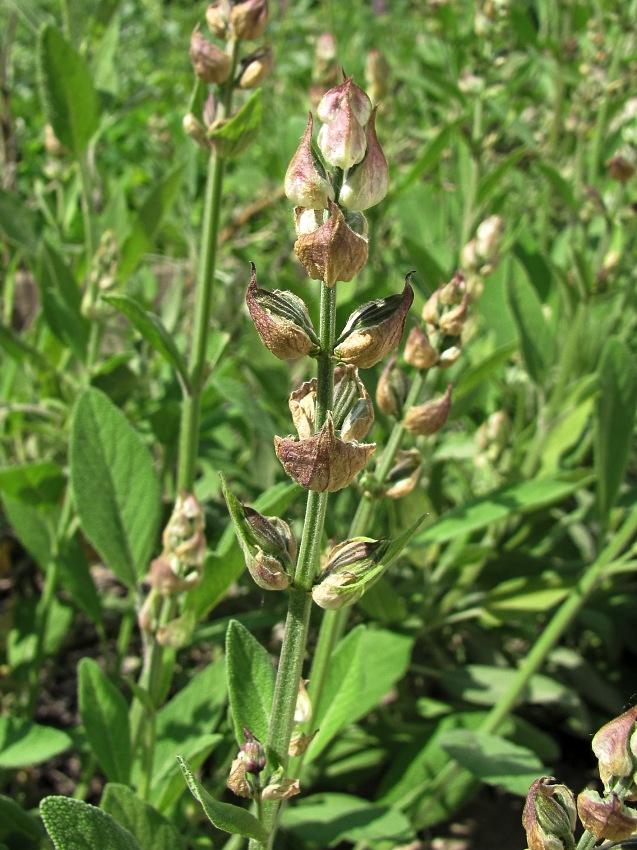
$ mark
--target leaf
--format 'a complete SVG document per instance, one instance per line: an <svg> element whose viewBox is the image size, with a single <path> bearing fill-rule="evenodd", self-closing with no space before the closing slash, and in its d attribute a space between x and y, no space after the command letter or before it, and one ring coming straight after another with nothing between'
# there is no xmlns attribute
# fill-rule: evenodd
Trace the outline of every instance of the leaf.
<svg viewBox="0 0 637 850"><path fill-rule="evenodd" d="M200 803L210 821L219 829L232 834L238 834L262 842L268 842L268 833L259 821L245 809L237 806L218 802L209 795L197 780L188 765L183 758L178 757L179 763L183 772L190 790L193 795Z"/></svg>
<svg viewBox="0 0 637 850"><path fill-rule="evenodd" d="M342 729L368 714L407 671L413 643L412 638L385 630L358 626L343 639L336 650L329 668L320 704L316 706L312 723L318 730L306 753L308 763L319 755ZM369 664L369 659L373 659L373 664Z"/></svg>
<svg viewBox="0 0 637 850"><path fill-rule="evenodd" d="M29 848L41 845L44 835L44 831L40 822L35 816L26 811L10 797L0 794L0 839L9 839L9 846L24 848Z"/></svg>
<svg viewBox="0 0 637 850"><path fill-rule="evenodd" d="M101 801L101 809L111 815L119 825L129 831L139 843L142 850L176 850L183 845L177 829L166 818L150 805L141 800L132 789L124 785L113 783L107 783Z"/></svg>
<svg viewBox="0 0 637 850"><path fill-rule="evenodd" d="M220 157L227 158L236 157L246 149L258 135L261 126L262 114L262 89L257 89L245 103L238 112L218 128L208 133L209 138L213 141L217 153Z"/></svg>
<svg viewBox="0 0 637 850"><path fill-rule="evenodd" d="M38 257L37 282L39 287L43 311L46 321L54 335L65 345L71 348L78 358L84 360L89 336L89 324L81 313L81 294L74 275L59 255L47 245L43 244L40 249Z"/></svg>
<svg viewBox="0 0 637 850"><path fill-rule="evenodd" d="M173 337L164 326L160 318L156 315L146 310L134 299L126 295L111 294L102 296L102 300L110 304L127 316L133 326L142 336L175 370L179 376L185 389L190 393L190 381L185 360L175 343Z"/></svg>
<svg viewBox="0 0 637 850"><path fill-rule="evenodd" d="M509 154L505 156L499 164L485 174L479 181L476 192L476 204L480 206L485 204L501 184L505 176L528 152L525 148L521 147L513 150Z"/></svg>
<svg viewBox="0 0 637 850"><path fill-rule="evenodd" d="M128 706L121 693L102 671L93 659L83 657L78 666L78 684L79 706L86 735L92 750L107 777L112 781L129 782L132 760Z"/></svg>
<svg viewBox="0 0 637 850"><path fill-rule="evenodd" d="M595 432L595 466L597 474L597 495L600 516L606 521L615 500L624 476L632 442L637 404L637 370L632 352L624 342L617 338L610 338L603 349L598 370L599 392L596 405Z"/></svg>
<svg viewBox="0 0 637 850"><path fill-rule="evenodd" d="M215 729L225 711L227 699L227 692L225 662L221 659L200 671L158 712L156 720L156 745L153 769L152 785L154 789L164 782L167 776L177 770L176 756L179 751L188 754L184 757L189 759L193 754L212 742L210 733Z"/></svg>
<svg viewBox="0 0 637 850"><path fill-rule="evenodd" d="M543 175L553 190L573 212L578 212L579 206L572 187L553 166L536 159L533 166Z"/></svg>
<svg viewBox="0 0 637 850"><path fill-rule="evenodd" d="M34 255L37 249L40 228L39 221L34 212L20 202L18 198L0 187L0 229L9 241L24 249L30 255Z"/></svg>
<svg viewBox="0 0 637 850"><path fill-rule="evenodd" d="M54 505L58 504L66 483L63 471L58 465L50 461L39 461L34 463L18 464L0 469L0 492L22 502L35 506L43 504Z"/></svg>
<svg viewBox="0 0 637 850"><path fill-rule="evenodd" d="M32 346L26 343L11 329L0 322L0 346L6 353L10 357L17 362L21 362L28 358L40 369L46 371L54 371L52 366L40 352Z"/></svg>
<svg viewBox="0 0 637 850"><path fill-rule="evenodd" d="M94 622L98 625L102 625L103 618L99 595L94 582L80 541L76 534L72 538L62 541L59 554L55 562L58 568L61 587L70 594L75 604Z"/></svg>
<svg viewBox="0 0 637 850"><path fill-rule="evenodd" d="M517 329L522 357L528 373L535 384L540 386L545 382L549 371L554 362L555 352L554 339L543 313L541 304L535 290L525 275L516 274L514 265L507 286L507 300Z"/></svg>
<svg viewBox="0 0 637 850"><path fill-rule="evenodd" d="M498 736L464 729L444 731L438 738L439 745L455 760L480 780L503 789L510 793L525 797L531 784L540 776L546 774L547 770L534 753L527 748L512 743Z"/></svg>
<svg viewBox="0 0 637 850"><path fill-rule="evenodd" d="M464 116L450 123L446 123L442 128L426 145L421 154L391 194L392 199L405 191L422 178L428 170L437 164L445 150L449 145L457 128L464 121Z"/></svg>
<svg viewBox="0 0 637 850"><path fill-rule="evenodd" d="M68 734L61 730L37 724L27 720L8 717L0 717L0 768L11 769L26 767L41 763L56 756L70 748L72 744L72 740Z"/></svg>
<svg viewBox="0 0 637 850"><path fill-rule="evenodd" d="M267 738L276 674L269 654L239 621L231 620L228 627L226 639L226 658L228 685L231 709L237 743L242 746L245 737L242 730L244 726L261 741L265 742Z"/></svg>
<svg viewBox="0 0 637 850"><path fill-rule="evenodd" d="M60 142L67 147L72 155L77 159L84 151L99 125L99 104L88 67L83 59L57 28L47 24L40 32L38 43L38 82L46 116Z"/></svg>
<svg viewBox="0 0 637 850"><path fill-rule="evenodd" d="M562 601L569 593L571 586L552 582L546 576L534 577L523 576L510 579L501 583L488 593L482 605L489 612L499 617L508 613L529 612L537 613L548 611Z"/></svg>
<svg viewBox="0 0 637 850"><path fill-rule="evenodd" d="M135 268L145 252L152 247L163 220L176 198L184 171L184 165L179 165L165 176L152 190L147 196L142 206L134 220L130 231L122 245L120 261L117 272L119 281L125 281Z"/></svg>
<svg viewBox="0 0 637 850"><path fill-rule="evenodd" d="M103 811L82 801L65 797L51 796L41 800L40 811L43 821L56 850L131 850L142 850L138 842L129 831L118 825L110 815Z"/></svg>
<svg viewBox="0 0 637 850"><path fill-rule="evenodd" d="M127 586L133 587L138 579L145 574L155 544L161 509L161 494L149 452L122 413L102 392L90 387L79 396L73 416L70 452L71 483L77 511L86 536L106 563Z"/></svg>
<svg viewBox="0 0 637 850"><path fill-rule="evenodd" d="M451 541L460 535L471 533L513 515L523 514L561 502L584 485L585 481L579 478L573 480L553 478L544 478L507 486L453 509L424 529L414 542L420 546Z"/></svg>
<svg viewBox="0 0 637 850"><path fill-rule="evenodd" d="M385 805L379 805L349 794L326 793L311 796L303 800L303 805L285 808L282 815L282 825L297 836L304 844L325 847L330 847L343 842L370 844L374 842L389 841L399 845L405 844L414 839L414 830L406 816L397 810Z"/></svg>

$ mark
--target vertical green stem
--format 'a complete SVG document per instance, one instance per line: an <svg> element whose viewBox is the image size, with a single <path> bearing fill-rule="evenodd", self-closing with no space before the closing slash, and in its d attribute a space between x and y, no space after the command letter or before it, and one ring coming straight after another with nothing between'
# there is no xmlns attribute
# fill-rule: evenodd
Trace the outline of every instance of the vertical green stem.
<svg viewBox="0 0 637 850"><path fill-rule="evenodd" d="M266 748L269 769L279 766L286 767L288 762L288 752L294 721L294 715L306 646L312 599L310 592L318 564L328 498L328 492L309 491L307 499L305 521L293 586L291 590L283 644L278 669ZM332 357L335 335L336 289L322 284L321 289L319 334L321 345L321 353L318 358L317 378L316 429L323 427L333 406L333 378L334 368ZM260 819L270 834L269 846L271 847L276 831L276 823L280 804L276 802L264 802ZM251 848L264 848L259 842L251 842Z"/></svg>

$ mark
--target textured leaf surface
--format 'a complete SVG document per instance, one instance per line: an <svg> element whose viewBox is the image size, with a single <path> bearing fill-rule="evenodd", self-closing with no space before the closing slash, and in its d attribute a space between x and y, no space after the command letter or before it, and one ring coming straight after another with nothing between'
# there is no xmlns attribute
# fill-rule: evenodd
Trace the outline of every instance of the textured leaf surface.
<svg viewBox="0 0 637 850"><path fill-rule="evenodd" d="M107 777L113 781L127 782L130 776L131 762L130 734L128 706L123 696L92 659L83 657L78 666L79 682L79 705L86 734L92 749Z"/></svg>
<svg viewBox="0 0 637 850"><path fill-rule="evenodd" d="M120 826L128 830L136 839L143 850L178 850L182 845L180 836L175 827L166 818L150 805L141 800L128 786L112 783L108 783L105 788L101 801L101 808L113 817Z"/></svg>
<svg viewBox="0 0 637 850"><path fill-rule="evenodd" d="M276 674L269 654L239 621L233 619L228 626L226 641L227 674L231 708L237 742L242 745L244 741L243 725L263 743L267 738L269 719L271 710Z"/></svg>
<svg viewBox="0 0 637 850"><path fill-rule="evenodd" d="M117 824L111 816L102 810L81 801L64 797L47 797L40 803L40 812L46 828L54 844L56 850L107 850L143 850L130 832Z"/></svg>
<svg viewBox="0 0 637 850"><path fill-rule="evenodd" d="M37 724L30 721L7 717L0 717L0 768L11 769L38 764L56 756L68 749L72 743L70 736L61 730Z"/></svg>
<svg viewBox="0 0 637 850"><path fill-rule="evenodd" d="M79 397L73 416L71 444L71 482L77 511L85 534L107 564L126 585L131 586L146 572L156 539L161 507L160 490L149 452L119 409L115 407L105 395L96 389L88 389Z"/></svg>

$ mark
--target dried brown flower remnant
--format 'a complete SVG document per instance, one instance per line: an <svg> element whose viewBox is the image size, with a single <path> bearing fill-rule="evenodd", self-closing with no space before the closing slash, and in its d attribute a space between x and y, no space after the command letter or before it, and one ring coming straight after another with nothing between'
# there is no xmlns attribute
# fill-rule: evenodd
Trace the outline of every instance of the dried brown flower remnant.
<svg viewBox="0 0 637 850"><path fill-rule="evenodd" d="M411 330L406 341L404 353L404 358L406 363L418 369L423 370L433 367L438 362L438 353L431 344L427 336L418 323Z"/></svg>
<svg viewBox="0 0 637 850"><path fill-rule="evenodd" d="M268 18L268 4L267 0L244 0L246 1L237 3L231 8L230 20L233 32L237 39L246 40L252 40L260 38L264 33Z"/></svg>
<svg viewBox="0 0 637 850"><path fill-rule="evenodd" d="M315 210L326 209L328 196L333 201L334 194L323 165L314 154L312 150L313 116L310 112L306 130L300 144L289 165L285 176L284 185L285 194L294 205Z"/></svg>
<svg viewBox="0 0 637 850"><path fill-rule="evenodd" d="M367 260L368 252L367 240L353 231L346 221L340 209L328 198L328 207L330 215L326 222L310 233L301 233L294 246L295 252L305 267L308 274L312 279L324 281L327 286L332 286L338 281L350 281L363 266Z"/></svg>
<svg viewBox="0 0 637 850"><path fill-rule="evenodd" d="M446 421L450 410L452 385L449 384L445 393L442 397L424 403L424 404L412 407L408 410L404 422L404 427L410 432L417 435L430 435L441 429Z"/></svg>
<svg viewBox="0 0 637 850"><path fill-rule="evenodd" d="M622 778L637 775L637 733L636 729L637 715L637 706L635 706L603 726L594 736L592 742L592 748L599 761L599 772L605 788L609 788L613 778Z"/></svg>
<svg viewBox="0 0 637 850"><path fill-rule="evenodd" d="M523 812L522 821L526 833L529 850L574 850L575 846L573 835L576 823L576 809L573 794L566 786L555 784L555 777L545 776L535 781L529 790Z"/></svg>
<svg viewBox="0 0 637 850"><path fill-rule="evenodd" d="M200 79L207 83L223 83L229 76L232 66L232 61L229 55L215 45L205 39L197 29L191 35L190 56L195 72Z"/></svg>
<svg viewBox="0 0 637 850"><path fill-rule="evenodd" d="M340 440L335 433L331 413L325 424L315 435L306 439L297 440L292 437L283 438L275 436L275 451L287 474L305 488L316 492L336 491L346 487L365 466L376 450L375 444L361 444Z"/></svg>
<svg viewBox="0 0 637 850"><path fill-rule="evenodd" d="M615 793L602 798L597 791L587 789L578 796L577 808L580 819L585 828L594 835L598 841L602 838L613 841L620 841L627 838L637 832L637 811L623 804Z"/></svg>
<svg viewBox="0 0 637 850"><path fill-rule="evenodd" d="M347 441L364 439L374 420L373 404L354 366L341 364L334 370L334 392L333 407L334 427L341 439ZM290 395L289 404L294 424L301 439L305 439L315 434L317 380L315 378L304 383Z"/></svg>
<svg viewBox="0 0 637 850"><path fill-rule="evenodd" d="M365 304L351 315L342 333L336 341L334 352L342 360L362 368L371 367L396 348L401 340L408 311L413 301L413 290L409 283L412 273L406 276L403 292L399 295L394 295Z"/></svg>
<svg viewBox="0 0 637 850"><path fill-rule="evenodd" d="M410 388L410 382L406 374L397 364L397 357L395 353L389 360L381 373L376 392L376 403L385 414L399 418L402 414L402 409Z"/></svg>

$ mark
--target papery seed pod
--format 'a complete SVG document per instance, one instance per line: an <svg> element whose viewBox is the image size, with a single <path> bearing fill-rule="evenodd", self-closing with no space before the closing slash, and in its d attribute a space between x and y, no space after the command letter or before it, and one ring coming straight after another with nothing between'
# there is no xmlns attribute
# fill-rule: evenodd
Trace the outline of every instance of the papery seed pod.
<svg viewBox="0 0 637 850"><path fill-rule="evenodd" d="M313 117L310 112L306 130L300 144L291 161L286 172L284 183L285 194L291 202L297 206L314 210L326 209L328 196L333 201L334 193L322 163L314 154L312 148Z"/></svg>
<svg viewBox="0 0 637 850"><path fill-rule="evenodd" d="M207 7L206 14L206 21L209 28L213 35L223 40L227 38L229 33L230 13L230 5L229 0L218 0Z"/></svg>
<svg viewBox="0 0 637 850"><path fill-rule="evenodd" d="M285 777L279 781L268 785L264 789L261 796L263 800L282 800L287 799L300 793L300 784L298 779Z"/></svg>
<svg viewBox="0 0 637 850"><path fill-rule="evenodd" d="M257 550L256 554L246 558L246 566L256 584L264 590L273 591L281 591L290 587L291 582L291 578L281 560L271 555L266 554L261 550Z"/></svg>
<svg viewBox="0 0 637 850"><path fill-rule="evenodd" d="M332 549L320 574L312 590L313 600L323 609L336 609L353 604L362 596L365 591L381 574L382 568L379 564L388 547L387 541L358 537L343 542Z"/></svg>
<svg viewBox="0 0 637 850"><path fill-rule="evenodd" d="M631 747L631 742L636 734L637 706L635 706L603 726L595 735L592 740L592 749L598 759L600 776L606 789L610 788L613 778L625 778L637 773L637 755Z"/></svg>
<svg viewBox="0 0 637 850"><path fill-rule="evenodd" d="M314 435L315 431L316 399L316 392L317 380L315 379L305 382L296 390L291 393L288 402L294 424L300 439L306 439Z"/></svg>
<svg viewBox="0 0 637 850"><path fill-rule="evenodd" d="M336 341L334 351L337 357L345 362L352 363L361 368L367 368L373 366L397 347L401 339L407 314L415 296L409 282L413 272L406 276L403 292L399 295L394 295L367 303L354 312L350 317L343 331Z"/></svg>
<svg viewBox="0 0 637 850"><path fill-rule="evenodd" d="M359 441L365 437L373 423L374 415L372 402L354 366L341 364L334 371L333 411L334 427L340 438L346 442L354 440ZM317 381L315 378L304 383L290 395L289 406L294 424L301 440L310 437L315 434Z"/></svg>
<svg viewBox="0 0 637 850"><path fill-rule="evenodd" d="M406 374L397 364L397 355L393 355L390 359L382 372L377 385L376 396L376 403L385 414L398 418L402 416L403 406L409 392L411 384Z"/></svg>
<svg viewBox="0 0 637 850"><path fill-rule="evenodd" d="M239 76L238 87L243 90L247 90L255 88L262 84L262 83L270 73L274 65L274 54L271 48L265 47L256 51L245 59L242 64L243 69Z"/></svg>
<svg viewBox="0 0 637 850"><path fill-rule="evenodd" d="M422 320L433 327L437 329L440 312L440 295L442 287L440 287L436 290L435 290L425 303L422 313Z"/></svg>
<svg viewBox="0 0 637 850"><path fill-rule="evenodd" d="M450 281L439 289L438 297L441 305L448 306L453 306L461 303L466 293L466 282L462 271L458 269Z"/></svg>
<svg viewBox="0 0 637 850"><path fill-rule="evenodd" d="M460 336L465 324L468 312L468 298L465 294L461 303L446 311L440 316L439 323L439 327L442 332L449 336Z"/></svg>
<svg viewBox="0 0 637 850"><path fill-rule="evenodd" d="M461 347L458 344L445 349L440 353L437 366L442 369L447 369L454 365L461 355L462 351Z"/></svg>
<svg viewBox="0 0 637 850"><path fill-rule="evenodd" d="M272 555L283 562L293 565L296 554L296 543L288 524L284 521L276 517L266 517L248 506L244 506L243 509L247 525L246 530L247 535L256 548L260 549L267 554Z"/></svg>
<svg viewBox="0 0 637 850"><path fill-rule="evenodd" d="M205 39L197 29L191 35L190 50L190 56L195 72L200 79L207 83L223 83L228 77L231 71L232 65L231 57L215 45Z"/></svg>
<svg viewBox="0 0 637 850"><path fill-rule="evenodd" d="M403 497L412 491L419 483L422 464L422 457L419 451L415 449L399 451L394 465L386 477L384 495L389 498L397 499Z"/></svg>
<svg viewBox="0 0 637 850"><path fill-rule="evenodd" d="M288 750L288 755L291 757L297 757L303 755L316 735L319 730L316 730L309 734L301 734L292 738Z"/></svg>
<svg viewBox="0 0 637 850"><path fill-rule="evenodd" d="M264 749L259 739L255 736L245 726L242 727L245 738L245 743L241 746L239 756L242 760L245 766L246 772L254 774L258 774L262 772L266 765L266 758Z"/></svg>
<svg viewBox="0 0 637 850"><path fill-rule="evenodd" d="M573 834L576 823L576 811L573 793L565 785L556 785L554 777L544 776L535 781L529 790L523 812L522 820L527 836L529 850L574 850L575 845Z"/></svg>
<svg viewBox="0 0 637 850"><path fill-rule="evenodd" d="M239 757L232 762L230 773L226 782L226 786L236 795L243 798L250 798L252 795L252 789L246 777L246 765L242 758Z"/></svg>
<svg viewBox="0 0 637 850"><path fill-rule="evenodd" d="M246 303L251 317L263 344L279 359L285 360L316 353L320 350L318 338L314 329L305 303L297 296L290 292L276 290L271 292L257 286L256 267L251 263L251 279L246 296Z"/></svg>
<svg viewBox="0 0 637 850"><path fill-rule="evenodd" d="M268 18L268 4L267 0L246 0L235 4L231 10L230 20L233 33L236 38L242 40L252 40L260 38L264 33Z"/></svg>
<svg viewBox="0 0 637 850"><path fill-rule="evenodd" d="M287 474L306 489L321 492L329 491L334 492L347 486L366 465L376 449L375 444L360 444L352 442L344 442L336 437L332 418L330 414L325 424L313 437L297 441L292 437L283 438L275 436L275 451Z"/></svg>
<svg viewBox="0 0 637 850"><path fill-rule="evenodd" d="M629 837L637 832L637 813L634 809L623 804L614 792L603 798L596 791L587 789L578 796L577 803L577 809L580 819L586 830L592 833L598 842L601 838L611 841L621 841Z"/></svg>
<svg viewBox="0 0 637 850"><path fill-rule="evenodd" d="M418 323L411 330L406 341L404 353L404 359L406 363L421 370L428 369L436 365L438 358L438 352L431 344L427 336Z"/></svg>
<svg viewBox="0 0 637 850"><path fill-rule="evenodd" d="M351 170L341 188L339 196L339 202L343 207L354 210L365 210L379 203L387 194L389 183L389 173L387 161L377 138L375 127L376 108L375 107L365 128L367 147L364 158L357 167Z"/></svg>
<svg viewBox="0 0 637 850"><path fill-rule="evenodd" d="M354 232L347 223L340 209L328 198L328 207L330 215L326 222L311 233L300 235L294 246L294 251L305 267L310 278L323 281L328 287L339 281L349 282L366 262L368 254L367 240Z"/></svg>
<svg viewBox="0 0 637 850"><path fill-rule="evenodd" d="M309 723L312 716L312 707L310 698L306 686L307 680L300 679L299 686L295 708L294 718L294 722L298 724Z"/></svg>
<svg viewBox="0 0 637 850"><path fill-rule="evenodd" d="M355 604L363 595L365 588L359 584L352 586L356 580L355 576L345 573L340 573L328 577L322 582L314 586L312 590L312 596L315 603L325 610L337 610Z"/></svg>
<svg viewBox="0 0 637 850"><path fill-rule="evenodd" d="M446 421L450 410L452 385L449 384L444 395L438 398L410 408L405 416L404 427L411 433L418 435L430 435L441 429Z"/></svg>

